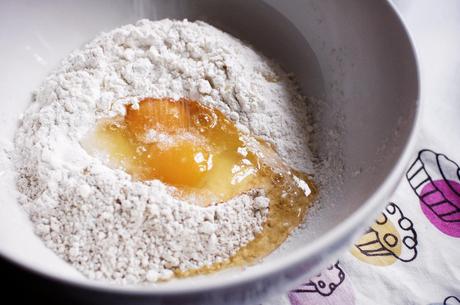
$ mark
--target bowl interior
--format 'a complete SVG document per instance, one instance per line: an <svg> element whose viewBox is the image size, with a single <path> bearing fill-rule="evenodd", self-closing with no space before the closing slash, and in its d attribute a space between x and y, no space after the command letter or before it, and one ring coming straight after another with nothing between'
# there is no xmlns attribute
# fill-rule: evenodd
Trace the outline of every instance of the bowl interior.
<svg viewBox="0 0 460 305"><path fill-rule="evenodd" d="M0 138L3 147L10 147L19 115L29 104L32 91L37 88L46 75L72 50L81 46L99 33L144 18L156 19L173 18L206 21L248 42L261 52L277 61L288 71L296 75L306 96L316 98L309 105L317 123L315 141L319 156L326 161L319 171L330 178L320 191L324 194L315 212L307 218L306 225L293 236L285 245L254 268L247 268L243 273L256 272L282 259L288 260L291 253L307 247L359 209L379 187L395 165L407 142L414 123L418 94L417 71L410 43L399 21L387 3L352 0L347 1L297 0L288 1L222 1L208 0L194 1L178 0L140 1L103 0L22 2L7 0L0 3L0 65L4 73L0 74L0 100L2 104ZM81 281L88 281L45 247L33 233L31 226L17 202L14 187L14 173L4 162L0 162L1 185L0 204L0 253L20 263L54 276ZM230 271L193 280L205 283L224 281L229 277L242 276L241 272ZM179 289L186 286L189 280L178 280L150 288L156 290L169 286ZM2 151L0 161L6 158Z"/></svg>

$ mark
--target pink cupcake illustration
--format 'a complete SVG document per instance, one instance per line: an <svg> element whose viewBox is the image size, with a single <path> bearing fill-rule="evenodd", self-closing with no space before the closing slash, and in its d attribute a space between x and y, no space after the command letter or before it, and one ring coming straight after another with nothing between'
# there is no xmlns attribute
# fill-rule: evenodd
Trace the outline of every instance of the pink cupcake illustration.
<svg viewBox="0 0 460 305"><path fill-rule="evenodd" d="M410 185L419 198L422 210L427 218L437 229L446 234L453 237L460 237L460 169L459 165L445 155L436 153L430 150L421 150L417 158L410 167L406 174L407 179Z"/></svg>
<svg viewBox="0 0 460 305"><path fill-rule="evenodd" d="M339 261L337 263L331 266L316 276L310 279L310 281L291 291L288 295L290 301L292 305L310 305L334 304L353 305L354 303L354 297L351 285L346 279L345 273L339 265Z"/></svg>

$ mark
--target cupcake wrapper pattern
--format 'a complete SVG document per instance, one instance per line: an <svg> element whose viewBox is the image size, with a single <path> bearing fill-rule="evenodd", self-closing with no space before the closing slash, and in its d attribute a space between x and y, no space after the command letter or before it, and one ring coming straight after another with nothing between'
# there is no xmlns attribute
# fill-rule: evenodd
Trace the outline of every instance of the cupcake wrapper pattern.
<svg viewBox="0 0 460 305"><path fill-rule="evenodd" d="M343 269L340 266L338 261L336 263L327 268L307 282L303 284L296 289L288 293L288 300L291 305L331 305L335 304L346 305L354 305L355 301L354 290ZM280 305L278 303L271 305Z"/></svg>
<svg viewBox="0 0 460 305"><path fill-rule="evenodd" d="M424 205L432 211L438 218L444 222L450 223L460 222L460 193L458 185L460 185L460 168L455 162L444 155L436 153L430 150L425 149L420 151L417 158L410 167L406 174L407 179L411 187ZM447 187L440 187L444 185Z"/></svg>
<svg viewBox="0 0 460 305"><path fill-rule="evenodd" d="M443 302L443 305L460 305L460 299L455 296L449 296L445 298Z"/></svg>
<svg viewBox="0 0 460 305"><path fill-rule="evenodd" d="M403 262L409 262L415 259L417 255L417 235L412 222L409 218L405 217L400 208L394 203L390 203L385 210L376 221L374 225L370 227L368 231L355 243L354 247L363 255L367 257L376 257L377 260L380 257L391 256Z"/></svg>
<svg viewBox="0 0 460 305"><path fill-rule="evenodd" d="M345 274L338 264L338 261L337 263L327 268L326 272L323 272L314 277L309 280L311 281L302 285L298 288L291 292L298 293L317 292L323 296L327 296L331 295L338 286L343 282L345 278Z"/></svg>

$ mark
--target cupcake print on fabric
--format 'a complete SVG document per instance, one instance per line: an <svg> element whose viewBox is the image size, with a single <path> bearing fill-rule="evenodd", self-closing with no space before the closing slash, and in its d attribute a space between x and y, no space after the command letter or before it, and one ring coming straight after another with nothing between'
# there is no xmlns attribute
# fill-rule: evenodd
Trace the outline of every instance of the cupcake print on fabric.
<svg viewBox="0 0 460 305"><path fill-rule="evenodd" d="M417 235L411 220L404 216L400 208L395 203L390 203L376 221L369 229L354 245L351 249L352 255L364 262L378 266L385 266L390 265L399 260L403 262L409 262L415 259L417 255Z"/></svg>
<svg viewBox="0 0 460 305"><path fill-rule="evenodd" d="M443 302L443 305L460 305L460 299L455 296L449 296L445 298Z"/></svg>
<svg viewBox="0 0 460 305"><path fill-rule="evenodd" d="M408 181L412 188L419 198L422 211L430 222L438 229L442 232L453 237L460 237L460 169L459 165L445 155L436 153L430 150L421 150L417 158L409 169L406 175Z"/></svg>
<svg viewBox="0 0 460 305"><path fill-rule="evenodd" d="M292 305L334 305L336 304L351 305L355 304L355 300L352 287L346 277L345 273L339 265L339 261L337 263L329 267L306 283L302 285L288 294L289 299Z"/></svg>

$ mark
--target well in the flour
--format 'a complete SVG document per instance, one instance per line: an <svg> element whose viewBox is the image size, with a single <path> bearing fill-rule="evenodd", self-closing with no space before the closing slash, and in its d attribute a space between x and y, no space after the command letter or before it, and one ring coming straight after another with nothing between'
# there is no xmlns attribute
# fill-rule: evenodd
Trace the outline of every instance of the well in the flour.
<svg viewBox="0 0 460 305"><path fill-rule="evenodd" d="M179 271L179 275L215 270L230 265L241 265L250 263L272 252L303 219L312 199L312 187L306 175L295 171L287 166L279 157L270 145L262 141L243 134L219 110L210 108L188 99L179 100L146 98L140 101L136 107L128 106L125 116L102 120L84 141L86 147L94 156L100 156L112 166L122 168L136 179L145 180L157 179L176 188L172 194L192 204L203 206L221 203L252 190L261 190L268 196L263 205L270 207L267 222L258 236L228 261L198 270ZM163 136L151 138L150 134L160 134Z"/></svg>

